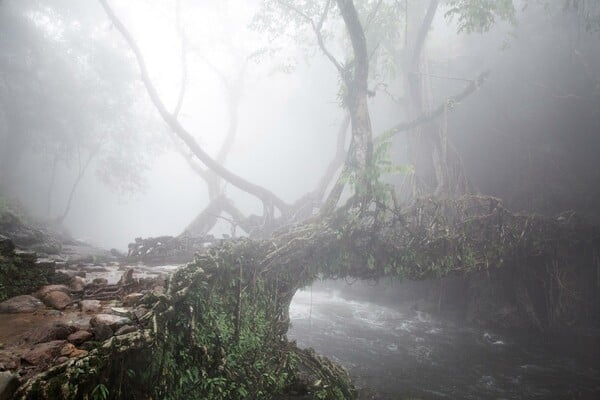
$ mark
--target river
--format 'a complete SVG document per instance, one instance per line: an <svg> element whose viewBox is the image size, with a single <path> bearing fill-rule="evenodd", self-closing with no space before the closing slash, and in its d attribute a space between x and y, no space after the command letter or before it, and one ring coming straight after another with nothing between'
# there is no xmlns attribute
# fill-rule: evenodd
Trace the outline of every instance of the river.
<svg viewBox="0 0 600 400"><path fill-rule="evenodd" d="M302 347L312 347L318 352L342 364L348 369L360 391L360 399L600 399L600 343L597 336L547 339L535 334L498 333L415 310L410 302L389 306L345 298L337 291L318 288L302 290L295 295L290 308L291 327L288 336Z"/></svg>

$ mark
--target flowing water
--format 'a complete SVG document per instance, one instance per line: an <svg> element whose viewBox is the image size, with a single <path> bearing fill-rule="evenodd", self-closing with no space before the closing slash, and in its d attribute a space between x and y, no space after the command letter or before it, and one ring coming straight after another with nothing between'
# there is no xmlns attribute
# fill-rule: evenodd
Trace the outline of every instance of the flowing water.
<svg viewBox="0 0 600 400"><path fill-rule="evenodd" d="M306 289L298 292L292 302L290 309L291 326L288 337L297 341L300 347L312 347L318 352L344 365L350 372L361 393L360 399L600 399L600 345L597 338L543 339L536 335L501 334L445 319L412 309L409 303L388 307L369 302L348 300L331 291Z"/></svg>

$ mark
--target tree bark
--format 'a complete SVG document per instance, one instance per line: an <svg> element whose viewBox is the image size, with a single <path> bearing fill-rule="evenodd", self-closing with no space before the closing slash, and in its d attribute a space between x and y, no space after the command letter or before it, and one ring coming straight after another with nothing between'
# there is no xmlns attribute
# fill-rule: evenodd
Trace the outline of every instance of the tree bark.
<svg viewBox="0 0 600 400"><path fill-rule="evenodd" d="M412 193L406 197L413 199L424 196L455 197L469 193L470 189L460 157L449 141L447 135L447 128L445 124L441 125L434 117L447 115L448 109L447 104L443 104L439 109L432 110L427 94L430 90L428 75L421 70L425 65L423 59L423 52L429 32L439 6L440 0L431 0L429 4L424 18L418 30L412 50L407 58L405 72L405 80L409 98L408 111L409 120L413 121L412 125L404 128L413 128L408 135L409 159L414 168L412 176ZM467 88L465 97L477 88L482 77Z"/></svg>
<svg viewBox="0 0 600 400"><path fill-rule="evenodd" d="M368 95L368 82L369 62L365 34L352 0L336 0L349 35L354 55L352 76L341 76L347 86L346 105L349 111L352 129L352 137L349 150L343 172L356 174L356 184L355 193L358 201L362 207L366 207L372 196L372 178L369 173L372 166L372 129L367 99ZM342 191L334 188L326 202L325 211L330 212L338 202ZM342 180L347 178L344 176L340 176ZM336 186L340 187L340 179Z"/></svg>

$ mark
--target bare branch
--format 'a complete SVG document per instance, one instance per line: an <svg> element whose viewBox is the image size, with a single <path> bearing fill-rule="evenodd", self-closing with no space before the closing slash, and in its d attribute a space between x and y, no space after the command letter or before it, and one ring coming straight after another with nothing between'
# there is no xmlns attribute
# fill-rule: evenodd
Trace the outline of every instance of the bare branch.
<svg viewBox="0 0 600 400"><path fill-rule="evenodd" d="M56 223L62 224L68 215L71 209L73 200L75 193L87 171L92 161L103 145L105 141L101 140L90 152L84 164L81 164L80 149L78 146L79 164L78 173L72 186L63 212L60 216L56 218Z"/></svg>
<svg viewBox="0 0 600 400"><path fill-rule="evenodd" d="M319 47L324 54L336 68L344 80L346 75L344 67L340 63L331 53L326 46L321 32L322 26L327 16L331 1L328 0L318 23L316 25L310 16L285 1L279 0L279 3L283 6L294 12L310 24L317 38Z"/></svg>
<svg viewBox="0 0 600 400"><path fill-rule="evenodd" d="M383 2L383 0L379 0L375 6L371 11L368 16L366 20L364 28L365 32L368 31L369 28L372 22L376 16L378 11L380 7Z"/></svg>
<svg viewBox="0 0 600 400"><path fill-rule="evenodd" d="M223 210L223 203L225 199L225 194L220 194L213 197L204 209L185 229L182 235L199 236L205 236L213 228L217 221L217 216L220 215Z"/></svg>
<svg viewBox="0 0 600 400"><path fill-rule="evenodd" d="M486 81L489 76L490 71L486 71L479 75L477 79L473 80L463 91L455 96L447 98L445 102L430 112L425 113L411 121L398 124L391 128L392 133L393 135L416 128L418 126L431 121L440 116L447 110L448 102L458 103L480 88L482 84Z"/></svg>
<svg viewBox="0 0 600 400"><path fill-rule="evenodd" d="M181 22L181 0L177 0L176 7L176 20L177 30L181 40L181 66L182 70L181 79L180 90L177 102L175 108L173 112L174 117L177 118L179 114L182 107L187 85L187 40L185 36Z"/></svg>
<svg viewBox="0 0 600 400"><path fill-rule="evenodd" d="M317 199L320 201L323 197L327 188L335 175L335 174L343 164L346 157L346 152L345 145L347 133L350 123L350 115L346 114L339 128L337 137L336 152L333 159L330 162L324 174L321 178L317 187L313 192L313 198Z"/></svg>
<svg viewBox="0 0 600 400"><path fill-rule="evenodd" d="M409 71L414 69L414 67L419 61L424 45L427 35L430 29L438 7L439 5L439 0L431 0L428 7L425 17L419 29L410 60Z"/></svg>
<svg viewBox="0 0 600 400"><path fill-rule="evenodd" d="M259 198L263 203L277 207L280 211L285 212L289 207L286 203L270 191L262 187L252 183L233 173L220 164L201 148L193 137L177 120L166 108L160 97L149 76L142 53L131 35L122 23L116 16L108 4L106 0L99 0L109 18L128 44L136 57L141 74L141 78L152 101L162 117L167 124L173 131L205 165L234 186L242 190Z"/></svg>

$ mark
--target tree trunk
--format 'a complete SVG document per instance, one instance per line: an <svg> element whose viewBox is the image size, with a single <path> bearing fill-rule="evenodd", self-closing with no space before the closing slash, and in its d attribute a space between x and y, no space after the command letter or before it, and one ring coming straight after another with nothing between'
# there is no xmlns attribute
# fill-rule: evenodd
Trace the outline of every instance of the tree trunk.
<svg viewBox="0 0 600 400"><path fill-rule="evenodd" d="M368 78L369 64L365 34L352 0L336 0L350 38L354 55L352 76L342 76L347 88L346 104L351 117L352 137L349 150L343 172L355 174L356 181L355 194L358 201L362 208L366 207L372 198L372 177L370 173L372 166L372 129L367 99L368 95ZM336 205L342 190L332 190L326 205L326 210L329 211Z"/></svg>
<svg viewBox="0 0 600 400"><path fill-rule="evenodd" d="M409 160L415 169L412 178L412 192L407 197L414 199L425 196L456 197L469 193L470 189L460 157L454 148L449 142L447 135L446 116L448 110L444 110L443 123L435 119L429 121L414 128L408 135ZM405 81L409 99L407 112L410 121L432 112L431 99L431 88L430 81L427 75L427 66L423 58L423 52L428 34L439 5L439 0L431 0L423 21L419 29L412 52L409 57L405 73Z"/></svg>

